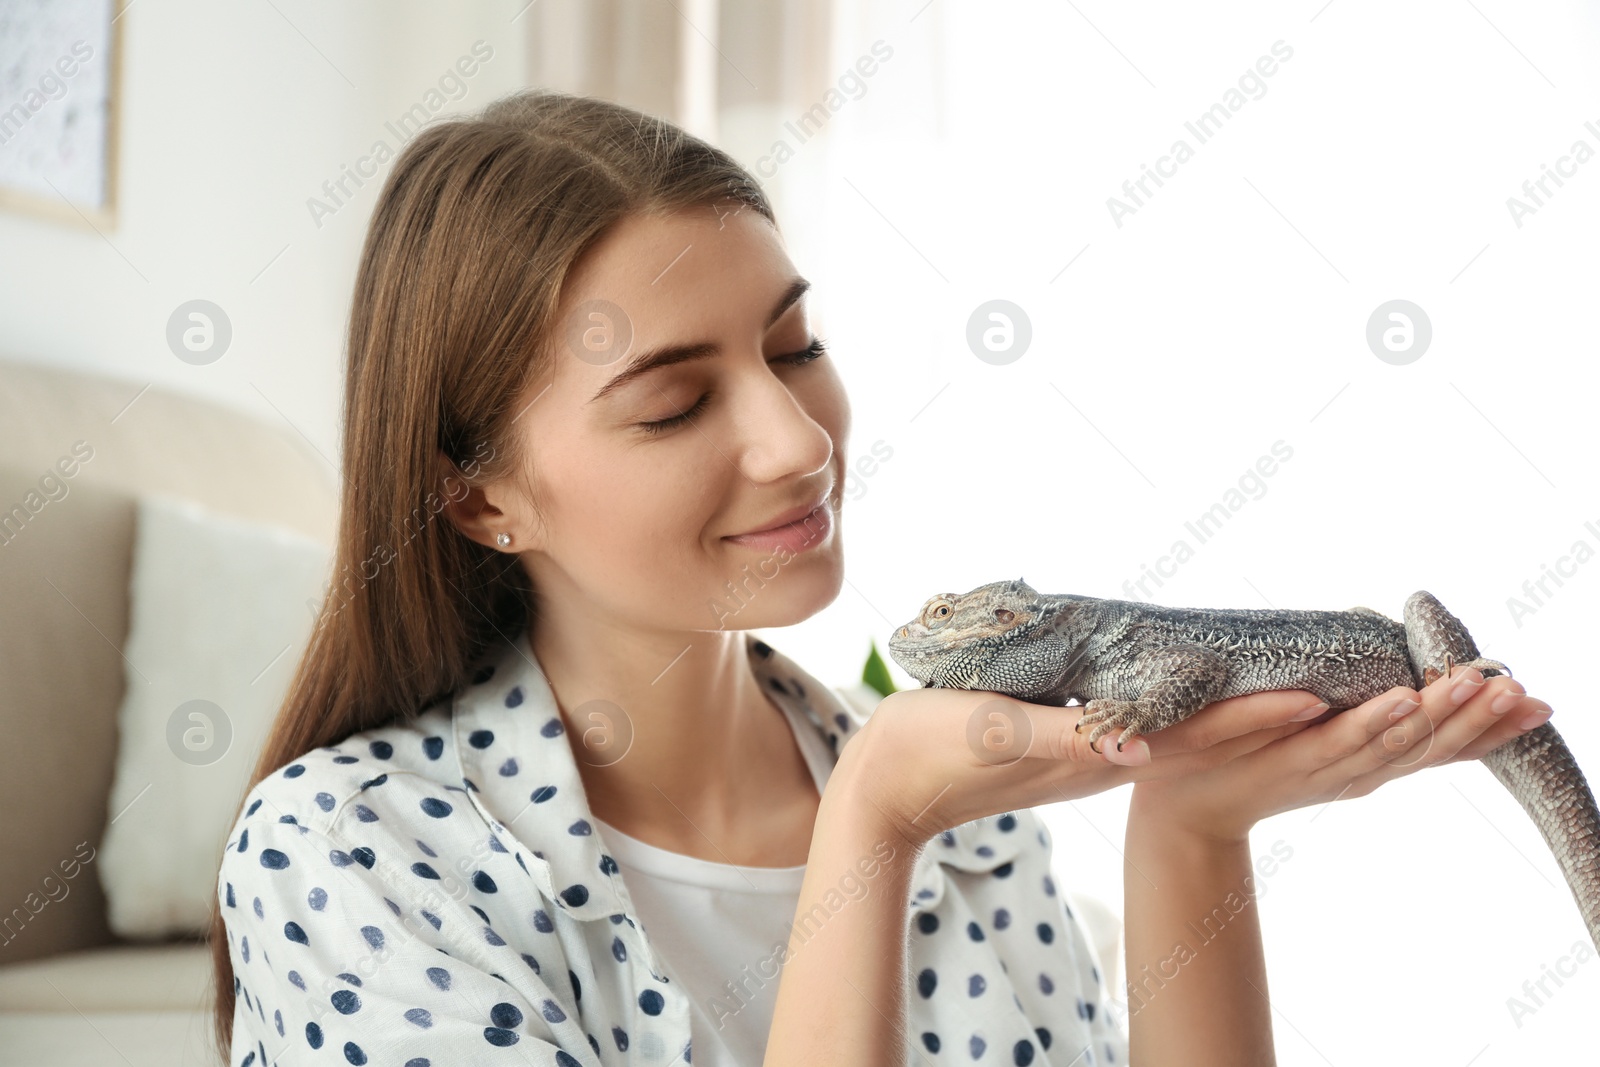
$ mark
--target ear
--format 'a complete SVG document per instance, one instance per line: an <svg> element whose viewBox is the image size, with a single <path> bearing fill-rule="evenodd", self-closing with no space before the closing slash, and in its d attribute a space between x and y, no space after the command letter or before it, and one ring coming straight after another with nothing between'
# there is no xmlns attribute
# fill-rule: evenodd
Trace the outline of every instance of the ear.
<svg viewBox="0 0 1600 1067"><path fill-rule="evenodd" d="M522 552L540 545L537 536L539 523L527 520L513 487L495 485L479 487L469 485L454 464L440 451L436 451L439 491L444 501L440 519L450 522L471 540L497 551ZM511 534L513 539L509 548L503 548L496 543L495 537L502 532ZM507 506L497 506L497 500Z"/></svg>

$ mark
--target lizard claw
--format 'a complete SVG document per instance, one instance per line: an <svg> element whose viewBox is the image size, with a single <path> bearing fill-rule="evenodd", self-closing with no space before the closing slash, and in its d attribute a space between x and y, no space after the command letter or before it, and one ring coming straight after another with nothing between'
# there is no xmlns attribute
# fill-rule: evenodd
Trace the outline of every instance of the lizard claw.
<svg viewBox="0 0 1600 1067"><path fill-rule="evenodd" d="M1075 725L1075 729L1086 724L1091 727L1090 741L1097 741L1102 737L1117 731L1116 745L1118 752L1124 752L1129 744L1145 734L1171 724L1158 707L1139 700L1127 700L1115 698L1096 698L1086 705L1087 713Z"/></svg>
<svg viewBox="0 0 1600 1067"><path fill-rule="evenodd" d="M1485 679L1501 675L1511 676L1511 670L1503 662L1479 656L1467 661L1460 661L1462 666L1479 669ZM1423 676L1424 685L1431 685L1440 678L1448 676L1457 664L1452 655L1447 652L1445 670L1430 666L1425 668Z"/></svg>
<svg viewBox="0 0 1600 1067"><path fill-rule="evenodd" d="M1116 743L1116 748L1119 753L1123 751L1125 745L1139 739L1141 735L1137 728L1133 727L1128 727L1122 731Z"/></svg>

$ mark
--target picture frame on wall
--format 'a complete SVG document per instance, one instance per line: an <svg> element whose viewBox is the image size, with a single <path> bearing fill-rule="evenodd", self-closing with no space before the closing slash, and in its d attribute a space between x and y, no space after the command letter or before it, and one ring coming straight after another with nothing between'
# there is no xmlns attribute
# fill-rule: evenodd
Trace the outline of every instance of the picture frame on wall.
<svg viewBox="0 0 1600 1067"><path fill-rule="evenodd" d="M116 227L121 18L127 7L125 0L3 0L0 4L0 209L104 231Z"/></svg>

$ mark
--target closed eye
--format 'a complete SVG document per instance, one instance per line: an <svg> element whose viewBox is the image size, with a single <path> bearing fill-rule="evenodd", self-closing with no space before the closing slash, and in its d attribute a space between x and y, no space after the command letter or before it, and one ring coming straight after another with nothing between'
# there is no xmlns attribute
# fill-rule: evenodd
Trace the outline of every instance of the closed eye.
<svg viewBox="0 0 1600 1067"><path fill-rule="evenodd" d="M710 396L708 392L702 395L691 407L677 415L660 420L638 423L638 428L649 434L661 434L688 422L703 409Z"/></svg>
<svg viewBox="0 0 1600 1067"><path fill-rule="evenodd" d="M798 352L779 357L779 361L797 365L803 365L827 353L826 342L820 337L814 336L807 348Z"/></svg>
<svg viewBox="0 0 1600 1067"><path fill-rule="evenodd" d="M687 423L703 410L713 394L706 392L693 405L678 414L664 419L638 423L638 428L650 435L662 434ZM828 352L824 338L814 336L805 349L778 357L773 361L797 366L812 362Z"/></svg>

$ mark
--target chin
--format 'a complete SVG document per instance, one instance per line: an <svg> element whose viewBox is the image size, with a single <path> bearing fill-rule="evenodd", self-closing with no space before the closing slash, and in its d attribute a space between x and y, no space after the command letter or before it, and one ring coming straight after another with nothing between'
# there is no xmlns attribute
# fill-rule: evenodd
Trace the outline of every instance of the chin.
<svg viewBox="0 0 1600 1067"><path fill-rule="evenodd" d="M737 579L726 581L709 596L713 629L736 630L783 627L799 623L823 610L837 598L844 581L844 557L836 529L831 543L823 548L796 555L785 564L743 569Z"/></svg>
<svg viewBox="0 0 1600 1067"><path fill-rule="evenodd" d="M797 623L822 611L836 600L842 588L844 579L844 561L842 549L836 545L814 560L809 561L806 571L796 573L792 588L785 591L794 616L787 622L774 622L765 625L777 626Z"/></svg>

